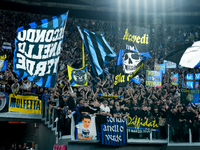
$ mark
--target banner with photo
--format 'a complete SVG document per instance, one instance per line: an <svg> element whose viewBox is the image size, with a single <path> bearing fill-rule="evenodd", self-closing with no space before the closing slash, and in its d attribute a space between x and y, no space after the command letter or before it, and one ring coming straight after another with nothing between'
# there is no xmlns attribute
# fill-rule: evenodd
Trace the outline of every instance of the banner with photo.
<svg viewBox="0 0 200 150"><path fill-rule="evenodd" d="M78 123L78 124L80 128L77 129L77 132L76 139L89 140L97 140L97 134L96 129L95 116L90 115L86 115L82 117L82 121Z"/></svg>
<svg viewBox="0 0 200 150"><path fill-rule="evenodd" d="M171 84L174 85L178 86L179 80L179 74L178 73L176 74L172 74L171 77Z"/></svg>
<svg viewBox="0 0 200 150"><path fill-rule="evenodd" d="M177 66L177 64L173 62L165 60L164 61L166 69L171 68L176 68Z"/></svg>
<svg viewBox="0 0 200 150"><path fill-rule="evenodd" d="M146 86L157 87L161 87L162 85L162 71L152 71L146 70Z"/></svg>
<svg viewBox="0 0 200 150"><path fill-rule="evenodd" d="M140 118L141 117L135 118L135 117L133 118L129 116L127 119L127 126L128 132L132 132L131 133L134 131L130 131L136 129L136 130L140 130L153 131L159 131L159 126L157 121L156 123L156 120L149 118L145 119L147 120Z"/></svg>
<svg viewBox="0 0 200 150"><path fill-rule="evenodd" d="M163 64L159 64L155 63L154 66L154 71L162 71L163 73L164 75L165 73L165 69L166 71L165 67L165 63Z"/></svg>
<svg viewBox="0 0 200 150"><path fill-rule="evenodd" d="M7 60L8 62L7 57L8 57L6 53L1 53L0 56L0 72L3 71L5 71L7 68Z"/></svg>
<svg viewBox="0 0 200 150"><path fill-rule="evenodd" d="M12 112L26 113L33 114L42 114L42 101L38 99L38 96L30 96L20 95L16 95L10 94L9 105L9 111Z"/></svg>
<svg viewBox="0 0 200 150"><path fill-rule="evenodd" d="M38 86L43 87L55 87L56 80L57 76L57 71L60 53L64 35L66 23L67 22L68 12L67 13L47 19L44 19L36 23L36 22L31 23L27 26L23 26L17 29L17 36L15 39L15 47L13 61L13 72L15 72L20 79L27 77L31 82L35 82Z"/></svg>
<svg viewBox="0 0 200 150"><path fill-rule="evenodd" d="M193 77L193 73L187 73L186 76L186 80L193 80L194 78Z"/></svg>
<svg viewBox="0 0 200 150"><path fill-rule="evenodd" d="M8 112L9 101L9 97L8 93L0 92L0 113L3 112Z"/></svg>
<svg viewBox="0 0 200 150"><path fill-rule="evenodd" d="M125 146L127 144L126 127L126 123L125 119L120 118L116 118L110 117L107 116L107 122L103 124L101 124L101 143L102 145L119 146Z"/></svg>
<svg viewBox="0 0 200 150"><path fill-rule="evenodd" d="M198 104L199 102L199 90L185 89L181 89L181 103L187 105L190 103Z"/></svg>

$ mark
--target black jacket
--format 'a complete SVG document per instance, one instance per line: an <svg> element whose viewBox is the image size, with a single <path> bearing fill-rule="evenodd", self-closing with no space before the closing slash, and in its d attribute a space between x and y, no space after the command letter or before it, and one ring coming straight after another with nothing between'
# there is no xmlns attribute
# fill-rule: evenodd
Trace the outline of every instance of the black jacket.
<svg viewBox="0 0 200 150"><path fill-rule="evenodd" d="M69 110L71 110L77 107L76 106L76 105L74 100L72 96L71 95L67 101L67 105L69 108Z"/></svg>

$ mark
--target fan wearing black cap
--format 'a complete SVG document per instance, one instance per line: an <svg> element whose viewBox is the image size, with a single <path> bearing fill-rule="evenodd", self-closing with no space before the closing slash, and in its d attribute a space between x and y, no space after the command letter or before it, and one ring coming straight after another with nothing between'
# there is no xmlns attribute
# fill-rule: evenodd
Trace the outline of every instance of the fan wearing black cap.
<svg viewBox="0 0 200 150"><path fill-rule="evenodd" d="M130 117L134 118L138 118L139 116L140 110L139 110L137 105L133 105L133 108L129 110L129 113Z"/></svg>

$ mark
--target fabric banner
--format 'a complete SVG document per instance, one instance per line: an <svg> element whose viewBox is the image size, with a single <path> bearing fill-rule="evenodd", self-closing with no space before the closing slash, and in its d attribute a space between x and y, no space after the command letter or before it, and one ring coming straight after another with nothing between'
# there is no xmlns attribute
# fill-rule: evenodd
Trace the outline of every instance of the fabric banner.
<svg viewBox="0 0 200 150"><path fill-rule="evenodd" d="M78 26L77 27L78 29L82 39L84 42L84 44L89 56L92 68L92 71L95 76L99 76L103 74L103 67L113 59L117 56L106 40L102 34L100 35L93 32L88 31L87 29L83 29Z"/></svg>
<svg viewBox="0 0 200 150"><path fill-rule="evenodd" d="M125 45L130 45L128 46L134 47L135 50L140 53L144 53L149 51L148 48L150 43L150 39L149 35L150 33L150 29L139 27L138 27L134 26L136 27L131 27L126 29L123 37L122 44L120 45L124 46L120 48L125 49Z"/></svg>
<svg viewBox="0 0 200 150"><path fill-rule="evenodd" d="M200 73L195 73L195 80L200 80Z"/></svg>
<svg viewBox="0 0 200 150"><path fill-rule="evenodd" d="M171 77L171 84L174 85L178 86L179 80L179 74L178 73L176 74L172 74Z"/></svg>
<svg viewBox="0 0 200 150"><path fill-rule="evenodd" d="M170 61L164 60L166 70L168 68L176 68L177 67L176 63Z"/></svg>
<svg viewBox="0 0 200 150"><path fill-rule="evenodd" d="M194 89L194 82L192 81L186 81L186 88L193 89Z"/></svg>
<svg viewBox="0 0 200 150"><path fill-rule="evenodd" d="M162 85L162 71L152 71L146 70L146 86L161 87Z"/></svg>
<svg viewBox="0 0 200 150"><path fill-rule="evenodd" d="M8 112L8 108L9 102L8 93L0 92L0 113L3 112Z"/></svg>
<svg viewBox="0 0 200 150"><path fill-rule="evenodd" d="M2 49L5 50L12 50L12 48L11 43L7 42L3 42Z"/></svg>
<svg viewBox="0 0 200 150"><path fill-rule="evenodd" d="M136 76L129 81L132 82L136 84L141 84L141 80L138 75Z"/></svg>
<svg viewBox="0 0 200 150"><path fill-rule="evenodd" d="M130 80L136 75L140 73L143 69L144 62L140 57L141 61L140 61L134 60L136 59L131 57L133 56L131 56L133 52L131 51L126 51L126 54L124 50L120 50L118 55L115 70L115 78L114 85L120 87L125 87ZM137 59L139 60L139 55L135 54L134 52L135 57L137 55ZM128 61L130 57L131 61L130 65L128 62Z"/></svg>
<svg viewBox="0 0 200 150"><path fill-rule="evenodd" d="M9 105L9 111L14 112L24 113L37 114L41 114L42 112L42 101L38 99L38 96L32 96L16 95L10 94Z"/></svg>
<svg viewBox="0 0 200 150"><path fill-rule="evenodd" d="M156 64L155 62L154 67L154 71L162 71L163 73L164 75L165 73L165 63L163 64Z"/></svg>
<svg viewBox="0 0 200 150"><path fill-rule="evenodd" d="M181 103L187 105L190 103L193 103L198 104L199 102L199 90L185 89L181 89Z"/></svg>
<svg viewBox="0 0 200 150"><path fill-rule="evenodd" d="M82 43L82 68L78 69L73 68L68 65L67 66L68 72L69 82L70 86L76 87L81 86L87 86L88 78L88 67L86 66L85 65L84 47L84 43Z"/></svg>
<svg viewBox="0 0 200 150"><path fill-rule="evenodd" d="M131 129L144 130L154 131L158 131L159 125L157 124L159 123L155 121L157 120L151 120L153 119L147 118L146 120L139 118L141 117L137 118L133 118L129 116L127 119L127 129Z"/></svg>
<svg viewBox="0 0 200 150"><path fill-rule="evenodd" d="M199 86L199 81L198 81L196 82L195 83L195 89L200 89L198 88Z"/></svg>
<svg viewBox="0 0 200 150"><path fill-rule="evenodd" d="M0 56L0 71L5 71L7 68L7 57L8 57L6 53L1 53Z"/></svg>
<svg viewBox="0 0 200 150"><path fill-rule="evenodd" d="M193 80L193 73L187 73L186 76L186 80Z"/></svg>
<svg viewBox="0 0 200 150"><path fill-rule="evenodd" d="M76 87L81 86L87 86L88 78L88 71L87 66L83 68L77 69L75 69L71 67L68 65L67 64L68 74L70 86Z"/></svg>
<svg viewBox="0 0 200 150"><path fill-rule="evenodd" d="M121 98L123 96L119 95L108 95L102 94L98 94L99 96L109 98Z"/></svg>
<svg viewBox="0 0 200 150"><path fill-rule="evenodd" d="M107 122L103 124L101 124L101 143L102 145L119 146L125 146L127 142L126 129L126 123L125 119L118 118L114 118L110 117L107 116Z"/></svg>
<svg viewBox="0 0 200 150"><path fill-rule="evenodd" d="M35 22L29 24L29 26L23 26L17 29L17 36L15 39L15 46L13 62L14 69L13 70L21 80L26 77L32 82L35 82L38 86L43 87L54 87L56 82L58 65L61 48L62 43L64 35L65 27L67 21L68 13L67 13L47 19L44 19L37 23Z"/></svg>
<svg viewBox="0 0 200 150"><path fill-rule="evenodd" d="M78 123L79 127L80 127L77 131L78 136L76 136L76 139L92 140L97 140L96 124L95 123L95 116L89 115L85 115L87 116L83 116L82 121Z"/></svg>

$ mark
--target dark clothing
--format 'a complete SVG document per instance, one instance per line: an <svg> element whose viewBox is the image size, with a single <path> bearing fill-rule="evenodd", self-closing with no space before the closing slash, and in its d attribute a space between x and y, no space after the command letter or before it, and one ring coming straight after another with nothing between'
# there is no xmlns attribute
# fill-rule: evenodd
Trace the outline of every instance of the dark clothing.
<svg viewBox="0 0 200 150"><path fill-rule="evenodd" d="M120 115L122 113L121 110L117 111L118 110L114 109L113 114Z"/></svg>
<svg viewBox="0 0 200 150"><path fill-rule="evenodd" d="M141 110L139 114L139 117L143 118L147 117L145 118L148 118L148 111Z"/></svg>
<svg viewBox="0 0 200 150"><path fill-rule="evenodd" d="M59 102L59 107L62 108L65 106L67 106L67 105L66 101L62 100Z"/></svg>
<svg viewBox="0 0 200 150"><path fill-rule="evenodd" d="M88 107L83 106L82 107L81 106L79 110L81 114L83 112L88 112L90 115L91 109L87 106Z"/></svg>
<svg viewBox="0 0 200 150"><path fill-rule="evenodd" d="M137 115L139 117L140 110L139 109L135 110L134 109L130 109L129 112L130 116L133 118Z"/></svg>
<svg viewBox="0 0 200 150"><path fill-rule="evenodd" d="M71 110L75 108L76 108L75 102L72 96L71 95L67 101L67 105L69 108L69 110Z"/></svg>
<svg viewBox="0 0 200 150"><path fill-rule="evenodd" d="M188 123L190 119L191 120L193 124L195 116L195 114L194 113L190 111L191 112L186 111L188 112L185 112L185 118Z"/></svg>

